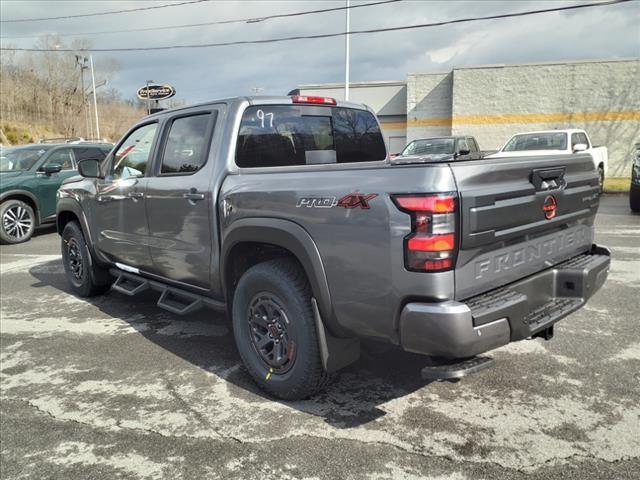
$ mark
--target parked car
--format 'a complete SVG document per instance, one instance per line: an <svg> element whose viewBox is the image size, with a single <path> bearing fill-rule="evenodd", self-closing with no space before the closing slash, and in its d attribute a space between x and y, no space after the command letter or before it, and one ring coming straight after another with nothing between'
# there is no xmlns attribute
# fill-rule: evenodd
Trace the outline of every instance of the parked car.
<svg viewBox="0 0 640 480"><path fill-rule="evenodd" d="M630 207L632 211L636 212L640 212L640 142L636 144L636 150L634 158L632 170L630 192L629 197Z"/></svg>
<svg viewBox="0 0 640 480"><path fill-rule="evenodd" d="M491 155L495 158L506 157L514 155L525 156L538 155L588 153L592 156L594 168L598 171L601 190L608 170L608 151L606 146L593 146L586 131L578 129L569 129L565 130L556 130L520 133L512 136L499 151Z"/></svg>
<svg viewBox="0 0 640 480"><path fill-rule="evenodd" d="M608 249L594 245L594 218L599 205L598 178L589 155L551 155L534 159L518 156L505 160L421 162L394 165L389 161L378 121L370 108L323 97L297 96L235 98L166 111L144 118L127 133L103 163L84 159L78 167L85 179L60 187L57 222L65 271L71 288L80 296L92 296L110 288L130 296L146 290L160 291L158 306L177 314L188 314L205 305L229 313L238 350L249 374L262 389L282 399L303 399L322 389L334 372L357 359L363 339L377 339L412 352L449 359L423 369L424 378L454 378L491 365L491 359L475 356L514 341L540 336L550 340L555 323L580 307L605 283L610 261Z"/></svg>
<svg viewBox="0 0 640 480"><path fill-rule="evenodd" d="M0 156L0 240L5 243L13 244L29 240L37 226L55 220L56 191L64 180L77 174L77 162L88 158L103 159L111 148L110 144L33 144L2 149Z"/></svg>
<svg viewBox="0 0 640 480"><path fill-rule="evenodd" d="M391 157L394 163L410 163L415 162L416 157L421 157L423 162L453 160L476 160L482 158L482 154L474 137L468 136L449 136L445 137L437 137L414 140L407 145L399 155Z"/></svg>

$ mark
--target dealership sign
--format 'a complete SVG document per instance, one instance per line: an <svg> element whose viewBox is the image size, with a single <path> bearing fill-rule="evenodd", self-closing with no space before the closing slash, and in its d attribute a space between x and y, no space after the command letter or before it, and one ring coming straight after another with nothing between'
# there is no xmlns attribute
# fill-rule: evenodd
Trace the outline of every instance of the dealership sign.
<svg viewBox="0 0 640 480"><path fill-rule="evenodd" d="M147 86L146 85L138 89L137 94L138 98L142 100L162 100L167 99L173 97L176 93L175 88L169 85L163 85L151 84Z"/></svg>

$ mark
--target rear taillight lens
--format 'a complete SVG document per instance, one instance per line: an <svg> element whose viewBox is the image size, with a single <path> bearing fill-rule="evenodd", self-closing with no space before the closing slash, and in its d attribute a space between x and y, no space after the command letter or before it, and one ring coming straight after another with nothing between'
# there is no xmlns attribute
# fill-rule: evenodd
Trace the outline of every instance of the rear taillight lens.
<svg viewBox="0 0 640 480"><path fill-rule="evenodd" d="M443 193L432 195L396 195L392 197L397 207L402 211L411 215L411 233L404 238L405 267L411 271L424 272L445 271L454 268L457 249L456 226L457 197L455 193Z"/></svg>

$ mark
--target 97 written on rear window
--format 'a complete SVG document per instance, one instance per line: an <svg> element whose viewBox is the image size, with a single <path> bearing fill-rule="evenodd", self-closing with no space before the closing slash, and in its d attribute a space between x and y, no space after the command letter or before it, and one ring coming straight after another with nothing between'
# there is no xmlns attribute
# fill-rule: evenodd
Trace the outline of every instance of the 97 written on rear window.
<svg viewBox="0 0 640 480"><path fill-rule="evenodd" d="M247 108L243 114L236 149L236 163L239 167L248 168L346 163L380 161L386 159L386 151L383 138L375 117L369 111L336 107L300 106L282 105L284 106L259 106Z"/></svg>

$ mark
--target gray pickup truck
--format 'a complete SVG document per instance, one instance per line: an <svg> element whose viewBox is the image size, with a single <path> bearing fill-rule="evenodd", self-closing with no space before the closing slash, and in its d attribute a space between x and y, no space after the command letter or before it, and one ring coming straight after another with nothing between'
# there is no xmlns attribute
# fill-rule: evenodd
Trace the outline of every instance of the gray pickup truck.
<svg viewBox="0 0 640 480"><path fill-rule="evenodd" d="M608 249L594 245L594 220L599 202L598 177L589 154L474 160L391 164L376 117L368 107L318 96L234 98L163 112L144 118L127 133L102 163L86 159L78 166L84 180L63 185L58 193L57 216L64 266L72 290L84 297L111 289L131 296L148 289L159 291L158 306L180 315L206 306L229 313L239 353L249 373L263 390L283 399L301 399L320 391L334 372L358 359L362 340L376 340L429 356L424 378L453 378L485 367L492 360L478 355L520 339L552 336L554 323L579 308L605 283L610 262Z"/></svg>

